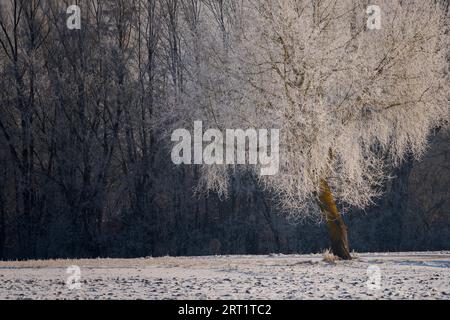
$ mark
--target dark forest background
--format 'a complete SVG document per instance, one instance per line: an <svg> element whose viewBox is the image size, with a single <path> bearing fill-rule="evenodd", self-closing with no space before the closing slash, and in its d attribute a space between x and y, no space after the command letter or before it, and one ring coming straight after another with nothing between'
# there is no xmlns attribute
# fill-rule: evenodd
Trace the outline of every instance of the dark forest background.
<svg viewBox="0 0 450 320"><path fill-rule="evenodd" d="M325 226L309 222L295 223L279 213L267 194L260 190L250 174L234 177L229 199L220 199L215 195L195 197L193 191L199 178L198 167L175 167L170 160L170 141L164 133L166 125L164 113L185 94L190 82L195 81L193 74L204 29L216 27L225 33L233 15L233 6L221 1L191 0L78 1L82 9L82 30L68 30L66 9L71 3L64 1L0 0L0 259L74 257L127 257L177 255L298 253L319 252L329 246ZM350 244L355 251L433 250L450 249L449 157L450 153L449 130L442 128L430 136L431 148L421 162L407 162L400 168L393 170L394 179L388 181L383 198L365 212L352 212L345 216L349 229ZM202 10L209 10L214 23L206 25L201 16Z"/></svg>

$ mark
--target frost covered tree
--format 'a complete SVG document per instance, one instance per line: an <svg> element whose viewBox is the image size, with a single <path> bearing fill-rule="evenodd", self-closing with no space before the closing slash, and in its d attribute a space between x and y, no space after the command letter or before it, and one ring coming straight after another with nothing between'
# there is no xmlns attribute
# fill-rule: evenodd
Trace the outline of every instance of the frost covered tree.
<svg viewBox="0 0 450 320"><path fill-rule="evenodd" d="M419 1L381 0L376 3L381 9L381 29L372 30L367 22L370 17L366 1L343 0L307 0L261 1L246 0L235 13L241 16L228 35L228 49L223 51L219 25L209 38L207 60L208 79L203 87L203 109L211 111L201 115L222 128L277 128L281 130L280 147L280 171L277 175L259 178L260 182L278 201L284 211L296 217L324 219L329 231L333 253L343 259L351 259L347 237L347 230L341 213L351 207L366 208L381 194L383 182L390 178L389 167L400 165L406 156L420 157L426 150L428 137L432 129L443 124L449 117L449 82L447 57L449 45L449 15L437 1ZM227 192L229 177L237 169L223 166L204 166L203 171L203 186L223 194Z"/></svg>

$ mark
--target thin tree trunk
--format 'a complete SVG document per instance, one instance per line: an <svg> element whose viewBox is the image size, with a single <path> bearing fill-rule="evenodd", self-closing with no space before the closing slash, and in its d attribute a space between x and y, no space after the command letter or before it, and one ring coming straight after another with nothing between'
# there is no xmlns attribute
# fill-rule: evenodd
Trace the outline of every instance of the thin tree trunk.
<svg viewBox="0 0 450 320"><path fill-rule="evenodd" d="M4 259L5 255L5 251L4 249L6 236L5 235L6 224L5 217L5 206L3 194L4 194L4 190L0 190L0 260ZM6 176L2 176L5 180L6 182Z"/></svg>
<svg viewBox="0 0 450 320"><path fill-rule="evenodd" d="M327 226L330 238L332 253L344 260L350 260L352 259L349 251L349 247L347 233L347 228L341 215L338 210L332 193L327 181L322 179L321 184L321 190L319 196L319 205L322 211L326 218Z"/></svg>

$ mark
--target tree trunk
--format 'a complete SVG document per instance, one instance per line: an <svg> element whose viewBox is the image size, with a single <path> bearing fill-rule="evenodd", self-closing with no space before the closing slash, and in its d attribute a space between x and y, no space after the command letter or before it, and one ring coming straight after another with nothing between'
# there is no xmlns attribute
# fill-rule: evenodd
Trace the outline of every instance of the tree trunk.
<svg viewBox="0 0 450 320"><path fill-rule="evenodd" d="M321 209L326 218L327 226L330 237L331 247L333 254L344 260L350 260L352 259L349 251L349 247L347 233L347 228L341 215L338 210L333 196L330 188L326 180L321 180L321 188L318 201Z"/></svg>
<svg viewBox="0 0 450 320"><path fill-rule="evenodd" d="M0 190L0 260L4 259L5 255L4 247L5 243L5 237L6 239L5 232L6 227L5 214L5 206L3 194L4 194L4 190ZM3 177L6 182L6 178L4 175Z"/></svg>

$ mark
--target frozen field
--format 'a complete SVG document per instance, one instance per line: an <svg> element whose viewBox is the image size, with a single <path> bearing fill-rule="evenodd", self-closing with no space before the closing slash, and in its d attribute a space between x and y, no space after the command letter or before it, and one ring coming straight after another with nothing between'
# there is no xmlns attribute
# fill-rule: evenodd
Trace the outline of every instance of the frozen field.
<svg viewBox="0 0 450 320"><path fill-rule="evenodd" d="M62 260L11 262L0 262L0 299L450 299L450 252L431 252L427 253L401 253L359 254L355 261L330 264L322 261L322 255L296 255L238 256L130 259ZM78 266L81 273L77 278L77 268L66 269L73 265Z"/></svg>

